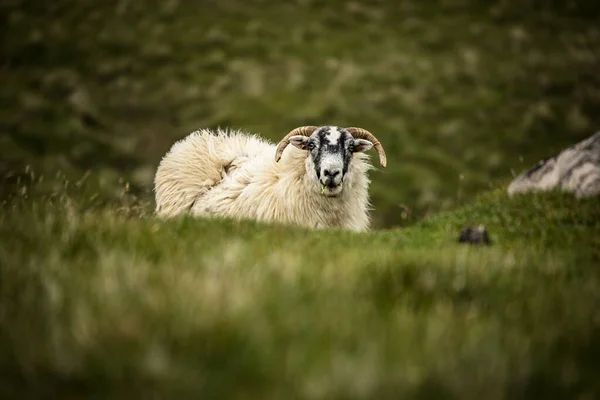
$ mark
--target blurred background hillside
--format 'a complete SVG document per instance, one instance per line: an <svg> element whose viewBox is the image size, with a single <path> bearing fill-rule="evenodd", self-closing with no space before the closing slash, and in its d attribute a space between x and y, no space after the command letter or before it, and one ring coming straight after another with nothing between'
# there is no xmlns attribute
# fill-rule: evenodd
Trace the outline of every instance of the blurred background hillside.
<svg viewBox="0 0 600 400"><path fill-rule="evenodd" d="M505 184L517 172L600 129L600 3L596 1L479 1L457 0L433 1L271 1L259 0L179 1L5 0L0 3L0 19L3 29L0 65L0 152L1 200L20 191L25 180L43 178L38 190L56 185L59 180L91 179L104 197L118 196L123 187L152 202L152 179L158 161L175 141L201 127L231 127L263 135L276 141L297 125L362 126L379 136L388 153L388 168L371 173L375 228L405 225L428 213L460 205L482 190Z"/></svg>

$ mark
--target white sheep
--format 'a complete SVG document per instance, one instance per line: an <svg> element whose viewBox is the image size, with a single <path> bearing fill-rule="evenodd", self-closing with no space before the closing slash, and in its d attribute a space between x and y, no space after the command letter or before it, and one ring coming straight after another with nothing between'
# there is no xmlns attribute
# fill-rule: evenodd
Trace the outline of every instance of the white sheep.
<svg viewBox="0 0 600 400"><path fill-rule="evenodd" d="M366 173L373 167L367 162L368 156L363 153L374 146L378 152L381 165L385 168L386 158L383 147L374 135L361 128L344 128L333 126L306 126L294 129L280 141L277 146L264 139L238 131L219 130L213 131L205 129L197 131L175 143L160 163L155 178L156 213L160 216L170 217L185 214L197 216L217 216L285 223L314 228L342 228L357 231L368 230L370 207L368 193L369 179ZM290 142L293 146L284 152Z"/></svg>

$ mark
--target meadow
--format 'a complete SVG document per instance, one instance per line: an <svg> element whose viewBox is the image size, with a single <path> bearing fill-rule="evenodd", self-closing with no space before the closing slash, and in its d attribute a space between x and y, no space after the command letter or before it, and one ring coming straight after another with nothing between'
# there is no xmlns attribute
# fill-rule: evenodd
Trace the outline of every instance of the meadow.
<svg viewBox="0 0 600 400"><path fill-rule="evenodd" d="M494 1L310 1L273 2L262 0L104 2L57 0L50 3L12 0L0 4L0 18L5 28L0 58L0 398L126 398L471 399L538 398L591 399L600 396L600 201L555 192L506 197L505 188L515 174L600 129L600 6L594 2ZM364 126L381 140L388 155L388 168L372 171L372 230L361 234L337 230L313 231L276 224L184 217L166 221L153 217L152 179L158 162L174 141L201 127L238 127L276 141L298 125ZM456 243L461 228L482 223L490 231L492 246L472 246Z"/></svg>

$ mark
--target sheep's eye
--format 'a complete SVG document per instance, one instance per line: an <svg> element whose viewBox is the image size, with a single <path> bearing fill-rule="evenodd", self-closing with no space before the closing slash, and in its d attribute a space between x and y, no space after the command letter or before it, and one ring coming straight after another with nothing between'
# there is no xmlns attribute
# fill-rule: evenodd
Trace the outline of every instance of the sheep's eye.
<svg viewBox="0 0 600 400"><path fill-rule="evenodd" d="M315 148L315 144L311 142L310 142L307 147L308 147L309 150L313 150Z"/></svg>
<svg viewBox="0 0 600 400"><path fill-rule="evenodd" d="M350 144L348 148L349 152L354 152L355 148L356 147L352 144Z"/></svg>

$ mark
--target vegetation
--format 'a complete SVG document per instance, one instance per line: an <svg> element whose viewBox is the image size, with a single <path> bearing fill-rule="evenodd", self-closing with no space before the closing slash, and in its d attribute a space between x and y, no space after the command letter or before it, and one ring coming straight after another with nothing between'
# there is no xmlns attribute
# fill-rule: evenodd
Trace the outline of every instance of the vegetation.
<svg viewBox="0 0 600 400"><path fill-rule="evenodd" d="M271 2L258 0L107 2L60 0L45 2L13 0L0 4L0 20L6 28L1 49L0 154L0 398L362 398L487 398L595 398L600 396L600 314L600 199L577 200L559 192L507 198L504 186L515 173L594 132L600 125L600 50L599 5L595 2L475 1L310 1ZM223 126L246 129L276 140L293 128L307 123L366 127L381 139L388 154L388 168L372 172L374 231L362 234L333 230L317 231L245 221L181 218L165 221L152 216L152 178L159 159L174 141L197 128ZM489 229L492 246L464 246L456 241L461 228L482 223Z"/></svg>
<svg viewBox="0 0 600 400"><path fill-rule="evenodd" d="M245 222L183 218L164 222L150 216L131 215L131 208L96 208L67 196L16 204L2 215L0 316L2 389L9 398L55 393L61 397L93 394L115 398L144 397L297 398L534 398L571 398L586 394L593 398L600 392L598 382L600 347L598 304L600 300L600 204L597 199L582 201L560 194L524 196L508 200L502 192L495 192L456 212L441 213L406 229L359 234L337 231L316 232ZM494 246L481 248L456 244L460 228L474 221L484 223L491 230Z"/></svg>

